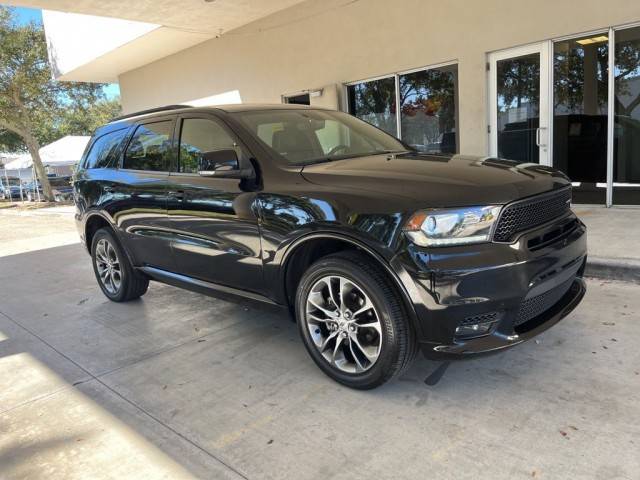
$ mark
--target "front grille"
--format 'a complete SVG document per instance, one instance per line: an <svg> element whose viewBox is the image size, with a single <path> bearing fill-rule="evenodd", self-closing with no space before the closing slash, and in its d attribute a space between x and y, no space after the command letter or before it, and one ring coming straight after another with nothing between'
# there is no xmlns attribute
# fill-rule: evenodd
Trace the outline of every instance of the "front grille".
<svg viewBox="0 0 640 480"><path fill-rule="evenodd" d="M568 187L561 190L536 196L529 199L521 200L506 206L499 217L493 237L494 241L499 242L510 242L514 240L517 234L550 221L561 216L570 210L571 192L571 188Z"/></svg>
<svg viewBox="0 0 640 480"><path fill-rule="evenodd" d="M545 312L555 305L567 292L571 286L575 278L571 278L558 286L546 292L526 300L521 304L514 326L517 327L537 317Z"/></svg>

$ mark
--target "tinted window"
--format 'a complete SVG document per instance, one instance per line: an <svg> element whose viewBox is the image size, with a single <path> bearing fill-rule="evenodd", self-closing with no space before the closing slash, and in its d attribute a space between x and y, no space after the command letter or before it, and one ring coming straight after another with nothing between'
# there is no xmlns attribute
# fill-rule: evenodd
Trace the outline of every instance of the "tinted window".
<svg viewBox="0 0 640 480"><path fill-rule="evenodd" d="M222 150L235 149L236 144L233 139L225 129L215 121L206 119L185 119L182 124L179 154L179 172L188 173L198 173L199 160L208 153Z"/></svg>
<svg viewBox="0 0 640 480"><path fill-rule="evenodd" d="M167 171L170 160L172 129L173 121L162 121L138 126L126 150L123 164L123 168L127 169L157 171Z"/></svg>
<svg viewBox="0 0 640 480"><path fill-rule="evenodd" d="M126 128L118 131L108 133L98 138L93 144L87 156L84 164L86 169L99 168L106 168L113 165L113 161L117 158L117 154L120 144L126 133Z"/></svg>
<svg viewBox="0 0 640 480"><path fill-rule="evenodd" d="M568 174L572 181L581 183L574 189L573 200L579 203L606 203L606 189L597 187L597 183L605 183L607 178L608 68L609 52L607 35L594 35L554 43L554 56L553 151L553 166ZM536 139L531 135L531 144Z"/></svg>
<svg viewBox="0 0 640 480"><path fill-rule="evenodd" d="M393 135L397 135L396 104L396 94L395 81L394 77L389 77L383 79L370 81L348 86L349 113L359 118L380 128Z"/></svg>
<svg viewBox="0 0 640 480"><path fill-rule="evenodd" d="M614 147L613 171L614 175L613 202L624 204L640 204L640 26L615 32L615 102Z"/></svg>
<svg viewBox="0 0 640 480"><path fill-rule="evenodd" d="M401 131L403 140L418 150L427 153L455 153L457 149L456 144L456 127L457 65L419 71L399 76L399 80L401 115Z"/></svg>

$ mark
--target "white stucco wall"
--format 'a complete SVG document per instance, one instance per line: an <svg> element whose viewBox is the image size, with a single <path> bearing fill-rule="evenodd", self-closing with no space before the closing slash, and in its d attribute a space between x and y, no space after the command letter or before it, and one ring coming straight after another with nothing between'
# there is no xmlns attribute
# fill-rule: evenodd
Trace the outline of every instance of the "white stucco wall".
<svg viewBox="0 0 640 480"><path fill-rule="evenodd" d="M563 0L442 0L438 1L416 0L362 0L355 2L336 0L311 0L216 38L119 76L124 111L128 111L237 92L242 102L280 102L282 94L328 86L330 92L338 84L453 60L458 60L460 153L487 154L487 52L610 26L640 21L640 0L582 0L578 2Z"/></svg>

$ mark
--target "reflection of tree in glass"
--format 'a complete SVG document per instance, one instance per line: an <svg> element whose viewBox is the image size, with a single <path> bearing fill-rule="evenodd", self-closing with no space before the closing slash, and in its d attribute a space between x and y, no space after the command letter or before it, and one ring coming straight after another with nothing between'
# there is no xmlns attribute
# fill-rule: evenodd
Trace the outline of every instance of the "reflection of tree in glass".
<svg viewBox="0 0 640 480"><path fill-rule="evenodd" d="M617 115L629 116L633 116L634 111L640 104L640 33L636 33L636 38L620 42L616 41L615 78L615 107ZM624 96L629 97L628 103L624 104L619 98ZM640 112L636 112L636 117L640 117ZM633 83L637 84L633 89Z"/></svg>
<svg viewBox="0 0 640 480"><path fill-rule="evenodd" d="M608 44L593 44L583 46L572 40L570 41L557 43L554 48L554 109L556 113L593 114L597 112L589 111L585 112L585 96L594 95L594 100L597 104L598 113L606 114L607 105L608 63ZM592 93L588 90L592 88L596 89ZM590 83L587 79L593 80L595 84Z"/></svg>
<svg viewBox="0 0 640 480"><path fill-rule="evenodd" d="M350 109L351 113L364 120L375 125L391 134L396 135L396 126L395 81L393 77L366 82L350 86L349 89Z"/></svg>
<svg viewBox="0 0 640 480"><path fill-rule="evenodd" d="M440 141L442 133L455 131L456 126L455 109L455 67L449 67L444 69L434 69L420 71L400 76L399 81L403 139L418 147L425 144L434 144Z"/></svg>
<svg viewBox="0 0 640 480"><path fill-rule="evenodd" d="M520 108L524 106L534 109L535 115L537 115L540 81L539 83L540 73L539 56L537 54L498 61L497 66L498 106L498 112L504 112L512 108Z"/></svg>

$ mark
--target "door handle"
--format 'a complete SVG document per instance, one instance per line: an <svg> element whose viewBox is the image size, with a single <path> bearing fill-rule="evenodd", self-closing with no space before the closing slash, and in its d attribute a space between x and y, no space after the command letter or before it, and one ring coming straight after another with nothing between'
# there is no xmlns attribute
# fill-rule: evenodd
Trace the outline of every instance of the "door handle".
<svg viewBox="0 0 640 480"><path fill-rule="evenodd" d="M540 127L536 129L536 145L539 147L543 147L547 145L545 141L544 145L541 141L541 134L544 129L546 132L546 127Z"/></svg>
<svg viewBox="0 0 640 480"><path fill-rule="evenodd" d="M103 189L104 192L109 193L113 192L114 190L115 189L113 184L109 184L104 186Z"/></svg>

